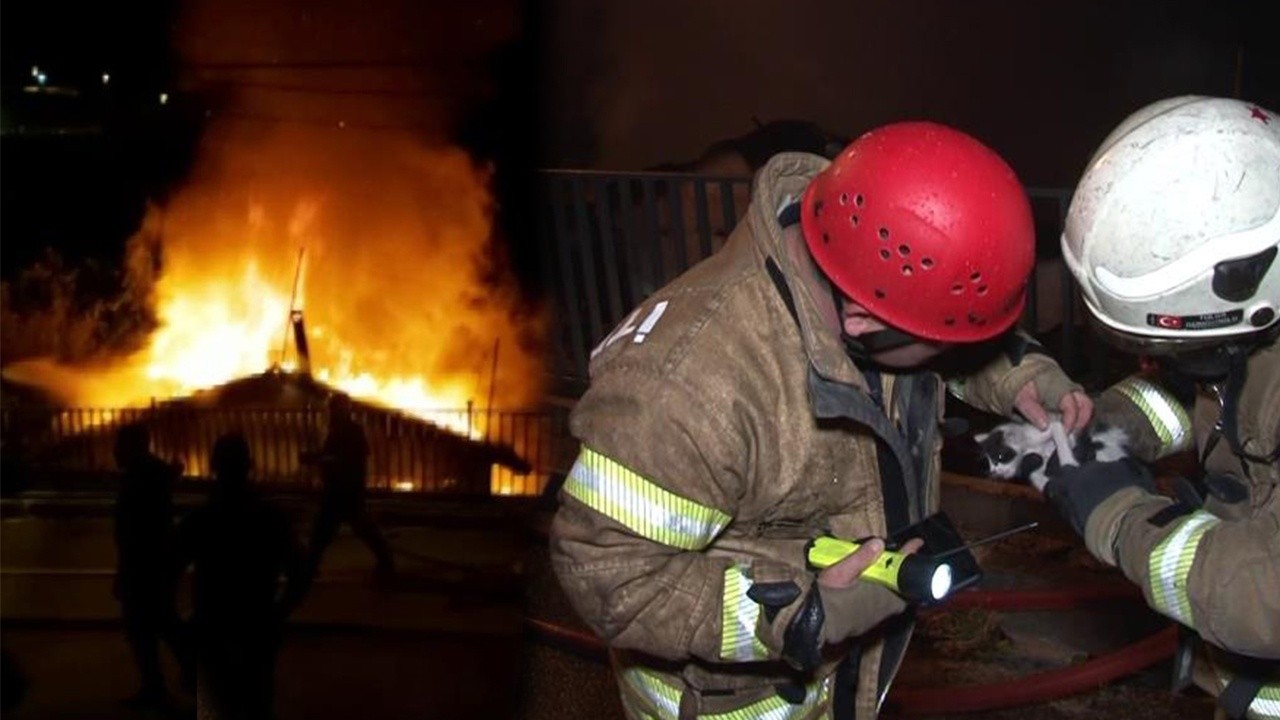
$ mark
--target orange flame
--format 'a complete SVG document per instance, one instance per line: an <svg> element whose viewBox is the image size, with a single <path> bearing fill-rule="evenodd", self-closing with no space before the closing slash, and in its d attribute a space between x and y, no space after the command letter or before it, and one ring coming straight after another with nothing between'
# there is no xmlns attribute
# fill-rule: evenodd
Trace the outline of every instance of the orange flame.
<svg viewBox="0 0 1280 720"><path fill-rule="evenodd" d="M243 133L211 132L191 182L162 207L153 207L130 245L131 256L159 250L160 268L152 290L158 327L139 353L92 368L66 368L44 360L7 369L6 376L40 385L70 405L105 407L134 406L195 391L293 362L288 320L299 247L305 249L305 270L294 305L305 310L315 378L364 400L396 408L474 434L483 432L455 410L487 404L491 381L495 407L524 407L539 397L541 320L522 300L514 279L493 246L488 175L457 148L425 146L406 136L291 127L246 140ZM501 351L495 378L489 376L496 340ZM131 270L151 264L132 257Z"/></svg>

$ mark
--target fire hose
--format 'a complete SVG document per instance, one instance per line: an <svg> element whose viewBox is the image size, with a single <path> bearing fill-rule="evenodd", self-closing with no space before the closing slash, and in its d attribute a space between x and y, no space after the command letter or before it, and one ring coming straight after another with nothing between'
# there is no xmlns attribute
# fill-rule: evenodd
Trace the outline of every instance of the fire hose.
<svg viewBox="0 0 1280 720"><path fill-rule="evenodd" d="M1177 647L1177 625L1168 626L1129 645L1072 666L1045 671L995 683L917 688L894 688L886 700L885 712L905 716L995 710L1045 702L1090 690L1139 671L1172 655ZM1103 585L1031 589L967 590L953 594L945 605L926 611L934 613L970 609L1018 611L1068 610L1095 603L1117 600L1143 601L1138 587L1125 583L1112 583ZM604 660L607 656L606 645L593 635L526 617L526 627L535 635L565 644L588 657ZM1061 463L1075 465L1063 427L1053 422L1051 427Z"/></svg>
<svg viewBox="0 0 1280 720"><path fill-rule="evenodd" d="M995 683L924 688L894 688L886 701L885 712L906 716L992 710L1045 702L1090 690L1141 670L1171 655L1176 650L1177 626L1170 625L1130 645L1072 666L1045 671ZM1141 594L1135 586L1115 583L1103 585L1049 589L971 590L956 593L945 606L931 611L942 612L975 608L1017 611L1063 610L1111 600L1141 600ZM530 634L565 646L592 659L606 661L607 649L603 642L591 634L532 618L525 618L525 625Z"/></svg>

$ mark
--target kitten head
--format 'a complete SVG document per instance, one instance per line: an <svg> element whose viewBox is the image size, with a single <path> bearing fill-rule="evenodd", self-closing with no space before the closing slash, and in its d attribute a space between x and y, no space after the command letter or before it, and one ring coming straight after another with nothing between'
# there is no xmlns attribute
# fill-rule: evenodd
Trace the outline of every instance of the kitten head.
<svg viewBox="0 0 1280 720"><path fill-rule="evenodd" d="M1037 429L1033 424L1022 422L1010 422L999 425L989 432L974 436L986 465L986 471L989 476L1007 479L1029 478L1034 471L1041 469L1057 450L1050 432Z"/></svg>

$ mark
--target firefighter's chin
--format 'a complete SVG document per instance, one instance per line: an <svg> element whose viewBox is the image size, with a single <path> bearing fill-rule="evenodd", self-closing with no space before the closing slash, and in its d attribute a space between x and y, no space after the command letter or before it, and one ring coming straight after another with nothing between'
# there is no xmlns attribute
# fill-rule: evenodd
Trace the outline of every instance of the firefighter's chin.
<svg viewBox="0 0 1280 720"><path fill-rule="evenodd" d="M901 369L916 368L926 364L948 349L950 344L921 341L882 352L870 354L870 358L877 364L884 367Z"/></svg>

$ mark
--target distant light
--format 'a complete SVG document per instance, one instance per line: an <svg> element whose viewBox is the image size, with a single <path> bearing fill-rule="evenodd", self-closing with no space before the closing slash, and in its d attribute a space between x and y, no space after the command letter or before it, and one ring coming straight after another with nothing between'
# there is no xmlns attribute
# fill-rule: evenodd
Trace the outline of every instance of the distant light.
<svg viewBox="0 0 1280 720"><path fill-rule="evenodd" d="M162 106L168 103L169 97L167 93L163 92L159 94L159 102Z"/></svg>
<svg viewBox="0 0 1280 720"><path fill-rule="evenodd" d="M31 71L31 76L34 78L40 78L41 74L38 66L32 66Z"/></svg>
<svg viewBox="0 0 1280 720"><path fill-rule="evenodd" d="M346 125L345 120L339 120L336 126L340 129L345 129Z"/></svg>
<svg viewBox="0 0 1280 720"><path fill-rule="evenodd" d="M109 84L110 80L110 74L105 72L101 76L101 80L103 85Z"/></svg>
<svg viewBox="0 0 1280 720"><path fill-rule="evenodd" d="M396 481L393 486L394 490L401 492L408 492L414 490L414 484L409 481Z"/></svg>
<svg viewBox="0 0 1280 720"><path fill-rule="evenodd" d="M35 77L39 85L45 85L47 80L47 75L43 73L38 73Z"/></svg>

